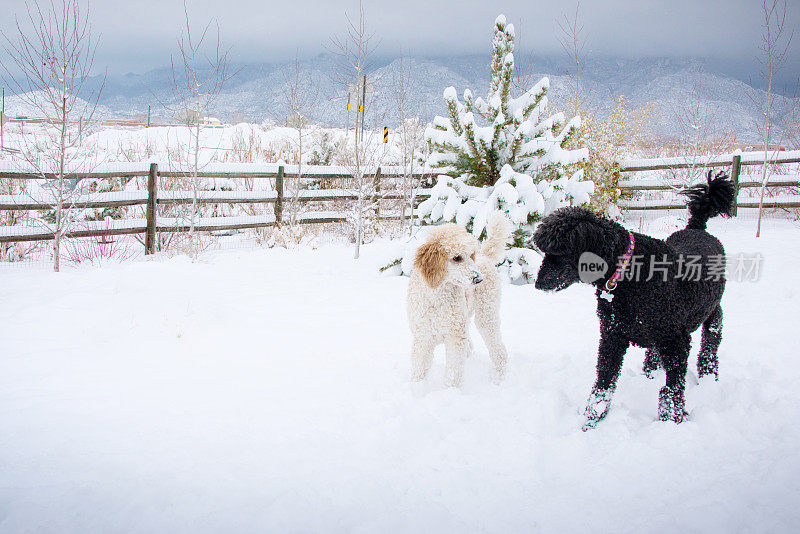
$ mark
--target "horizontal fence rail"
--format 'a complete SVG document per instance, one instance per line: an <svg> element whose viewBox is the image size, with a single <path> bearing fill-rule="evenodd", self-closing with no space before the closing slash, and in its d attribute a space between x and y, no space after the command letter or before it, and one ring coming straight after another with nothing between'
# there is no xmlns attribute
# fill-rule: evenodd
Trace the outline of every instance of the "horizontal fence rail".
<svg viewBox="0 0 800 534"><path fill-rule="evenodd" d="M196 173L167 162L155 161L149 164L120 162L104 163L84 163L72 169L68 164L64 172L72 179L93 178L141 177L149 175L151 165L157 165L159 176L167 178L189 178L195 176L202 178L276 178L281 171L287 178L301 174L298 164L259 163L210 163L202 166ZM57 168L37 168L22 162L11 163L0 160L0 178L37 179L53 179L57 177ZM352 176L352 168L347 166L327 165L304 165L302 167L302 177L312 179L339 178ZM386 178L405 176L405 171L402 166L381 166L381 176ZM422 176L422 172L415 172L414 176Z"/></svg>
<svg viewBox="0 0 800 534"><path fill-rule="evenodd" d="M730 176L735 186L736 192L734 197L733 214L737 213L739 208L759 208L760 201L752 199L738 199L740 189L761 188L762 181L748 178L740 180L741 165L763 165L766 158L767 164L783 164L800 163L800 151L769 151L766 156L763 151L709 156L643 159L630 159L620 163L619 173L632 173L646 171L730 167ZM619 181L620 191L635 192L679 191L687 186L684 182L674 181L641 181L628 179ZM645 210L664 210L685 209L685 202L656 199L654 200L620 200L618 204L620 209L628 211ZM778 199L766 198L761 206L768 209L777 208L800 208L800 195L785 195ZM800 187L798 176L784 175L768 176L766 186L770 188L779 188Z"/></svg>
<svg viewBox="0 0 800 534"><path fill-rule="evenodd" d="M657 200L625 201L619 203L620 209L631 211L666 210L681 210L686 209L686 203L674 202L669 202L662 199ZM767 209L784 208L800 208L800 195L788 195L777 199L765 198L763 202L763 208ZM737 203L738 208L759 208L759 199L741 201L740 199Z"/></svg>
<svg viewBox="0 0 800 534"><path fill-rule="evenodd" d="M83 209L121 207L148 204L147 190L124 192L96 193L78 197L67 204L69 208ZM202 190L197 193L197 204L218 204L277 203L279 194L275 191L230 191ZM43 210L52 209L54 202L45 198L37 199L27 195L0 195L0 210ZM358 200L358 195L350 191L337 189L325 189L321 190L300 190L296 197L298 201L304 203L317 201ZM189 190L171 190L167 191L159 191L155 204L162 205L181 205L193 203L193 193ZM379 195L382 200L399 200L405 197L399 192L386 192ZM295 194L286 194L284 201L295 200ZM424 195L427 190L421 191Z"/></svg>
<svg viewBox="0 0 800 534"><path fill-rule="evenodd" d="M734 159L738 158L740 165L760 165L765 162L764 151L733 153L714 156L697 156L693 158L681 157L637 159L628 159L622 162L620 166L621 172L629 172L689 168L722 167L733 165ZM788 151L768 151L766 159L769 164L800 163L800 150Z"/></svg>
<svg viewBox="0 0 800 534"><path fill-rule="evenodd" d="M272 204L274 215L199 218L195 222L194 229L208 232L269 227L283 223L283 204L295 200L299 203L358 200L358 194L348 189L300 189L295 195L286 191L285 181L298 180L298 165L260 164L209 164L197 173L172 168L169 164L113 163L90 166L90 170L70 168L68 179L90 179L147 177L148 189L79 195L66 204L71 209L95 209L137 206L145 206L146 218L103 221L81 221L80 226L65 233L66 237L95 237L140 234L144 233L146 253L155 251L155 232L188 232L190 225L188 218L162 217L157 215L157 206L185 205L194 203L193 192L189 190L157 190L157 178L272 179L275 188L250 190L199 190L196 199L197 204ZM740 166L764 164L764 152L751 152L693 159L680 158L631 159L620 162L619 174L670 169L731 167L730 174L738 190L761 187L761 181L750 178L739 179ZM49 240L54 238L54 233L43 226L0 226L0 243ZM22 194L0 196L0 211L53 210L54 199ZM629 192L679 191L687 184L677 181L657 181L626 178L619 180L619 190ZM313 181L326 179L339 180L352 178L352 170L344 166L323 166L303 165L302 180ZM685 203L667 199L619 200L619 207L625 211L685 209ZM382 167L374 175L373 199L400 200L406 197L398 191L380 191L380 179L404 177L403 167ZM0 178L15 179L54 179L55 173L0 162ZM295 221L300 224L347 222L347 215L339 212L315 211L299 215ZM764 208L800 208L800 195L784 195L779 199L765 198ZM781 151L768 154L767 161L771 164L800 163L800 151ZM767 186L773 188L800 187L797 176L775 174L769 178ZM736 208L757 208L759 203L753 199L737 200ZM428 198L431 190L419 189L413 193L417 200ZM399 219L399 213L378 212L378 219ZM412 174L415 179L431 174L430 169Z"/></svg>
<svg viewBox="0 0 800 534"><path fill-rule="evenodd" d="M249 164L208 165L199 173L172 170L160 171L157 163L144 170L141 165L99 165L91 172L78 171L67 174L69 179L148 177L148 190L120 191L79 195L64 204L67 209L94 209L136 206L146 206L146 218L103 221L81 221L62 235L74 238L145 234L145 251L152 254L155 250L155 232L184 232L190 230L191 224L188 217L162 217L157 214L156 206L202 204L272 204L274 214L263 216L218 216L195 219L194 230L208 232L263 228L282 224L284 203L291 202L301 203L333 201L357 201L360 195L352 189L301 189L293 192L286 189L286 182L299 179L297 165ZM196 200L191 190L157 190L157 178L188 178L192 177L224 179L245 178L250 179L269 178L274 180L274 189L245 191L239 190L198 190ZM13 195L0 195L0 210L33 211L54 209L55 200L44 195L17 194ZM54 232L43 224L39 226L12 226L0 227L0 243L53 240ZM364 196L370 200L400 200L406 197L400 191L381 191L381 179L398 178L404 176L402 167L379 167L374 175L367 175L372 182L372 191ZM351 179L353 174L345 167L329 166L303 166L302 179L314 181L325 179ZM299 224L341 223L349 220L346 213L327 211L313 211L299 214L294 220ZM13 171L0 167L0 178L29 179L54 179L56 174L25 169ZM380 220L399 220L401 214L375 208L375 215ZM414 191L414 199L423 200L429 196L429 189L418 189ZM416 172L413 177L418 178L424 175Z"/></svg>

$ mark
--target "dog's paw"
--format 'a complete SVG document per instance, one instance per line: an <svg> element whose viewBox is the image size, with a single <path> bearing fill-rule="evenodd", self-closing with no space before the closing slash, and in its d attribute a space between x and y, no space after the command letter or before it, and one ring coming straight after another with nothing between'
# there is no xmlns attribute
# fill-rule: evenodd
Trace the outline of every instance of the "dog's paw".
<svg viewBox="0 0 800 534"><path fill-rule="evenodd" d="M427 376L429 368L414 366L413 365L410 379L413 382L421 382L425 380Z"/></svg>
<svg viewBox="0 0 800 534"><path fill-rule="evenodd" d="M698 358L697 370L698 378L702 379L703 377L708 376L713 376L714 381L719 381L718 361L715 359L703 359L701 355L701 358Z"/></svg>
<svg viewBox="0 0 800 534"><path fill-rule="evenodd" d="M715 381L719 381L719 376L718 372L710 372L706 371L706 372L703 371L698 369L698 379L702 379L707 376L714 380Z"/></svg>
<svg viewBox="0 0 800 534"><path fill-rule="evenodd" d="M681 423L688 418L688 413L685 409L685 403L682 392L674 392L671 388L665 386L661 388L659 395L659 405L658 410L659 420L664 421L672 421L676 423Z"/></svg>
<svg viewBox="0 0 800 534"><path fill-rule="evenodd" d="M600 419L586 419L581 427L582 432L586 432L589 430L594 429L597 425L599 423Z"/></svg>
<svg viewBox="0 0 800 534"><path fill-rule="evenodd" d="M504 381L506 374L506 369L505 364L501 366L496 368L492 371L491 376L491 380L493 384L498 385Z"/></svg>
<svg viewBox="0 0 800 534"><path fill-rule="evenodd" d="M445 370L444 383L446 387L452 387L457 388L461 386L463 382L463 372L451 368Z"/></svg>
<svg viewBox="0 0 800 534"><path fill-rule="evenodd" d="M649 379L653 379L655 371L657 371L660 366L660 357L658 353L652 349L648 349L645 354L645 359L643 363L642 369L645 376Z"/></svg>
<svg viewBox="0 0 800 534"><path fill-rule="evenodd" d="M679 424L689 419L689 413L685 410L671 410L665 413L660 408L659 413L659 420L665 422L670 421Z"/></svg>
<svg viewBox="0 0 800 534"><path fill-rule="evenodd" d="M611 400L613 396L613 389L600 389L594 388L590 395L583 415L585 420L581 430L586 431L595 427L607 414L610 408Z"/></svg>

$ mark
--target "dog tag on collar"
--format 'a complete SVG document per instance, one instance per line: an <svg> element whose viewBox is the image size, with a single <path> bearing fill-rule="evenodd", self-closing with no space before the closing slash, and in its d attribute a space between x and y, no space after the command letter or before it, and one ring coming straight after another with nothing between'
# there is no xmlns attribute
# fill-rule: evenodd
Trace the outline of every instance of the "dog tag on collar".
<svg viewBox="0 0 800 534"><path fill-rule="evenodd" d="M608 301L608 302L612 302L614 297L613 293L609 292L604 289L600 291L600 297Z"/></svg>

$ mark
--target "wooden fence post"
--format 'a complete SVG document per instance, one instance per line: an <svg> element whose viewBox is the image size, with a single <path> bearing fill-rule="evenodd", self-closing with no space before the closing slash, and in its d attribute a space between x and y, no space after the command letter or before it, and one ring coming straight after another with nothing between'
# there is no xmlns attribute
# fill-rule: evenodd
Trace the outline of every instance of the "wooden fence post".
<svg viewBox="0 0 800 534"><path fill-rule="evenodd" d="M731 178L733 182L734 186L734 196L732 208L732 215L737 217L738 211L739 178L741 165L741 155L738 154L733 156L731 172Z"/></svg>
<svg viewBox="0 0 800 534"><path fill-rule="evenodd" d="M157 185L158 163L151 163L148 178L148 196L146 210L146 217L147 221L145 241L145 255L154 254L156 249L156 238L157 212L156 208L157 194Z"/></svg>
<svg viewBox="0 0 800 534"><path fill-rule="evenodd" d="M381 169L382 168L378 167L374 176L373 184L374 188L374 196L375 210L376 224L379 219L380 215L379 197L380 189L380 183Z"/></svg>
<svg viewBox="0 0 800 534"><path fill-rule="evenodd" d="M276 179L276 191L277 195L274 207L274 211L276 223L277 226L281 226L283 206L284 190L284 166L280 166L278 172Z"/></svg>

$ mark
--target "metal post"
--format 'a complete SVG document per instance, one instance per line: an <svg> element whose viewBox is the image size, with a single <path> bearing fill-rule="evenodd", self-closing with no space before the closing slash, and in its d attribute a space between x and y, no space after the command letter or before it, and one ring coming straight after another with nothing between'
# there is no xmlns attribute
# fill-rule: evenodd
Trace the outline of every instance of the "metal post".
<svg viewBox="0 0 800 534"><path fill-rule="evenodd" d="M150 127L151 117L151 108L149 104L148 106L147 123L146 127L148 128Z"/></svg>
<svg viewBox="0 0 800 534"><path fill-rule="evenodd" d="M373 199L375 207L374 209L376 221L376 228L380 217L380 185L381 169L382 168L378 167L374 176L373 184L374 190L374 197Z"/></svg>

